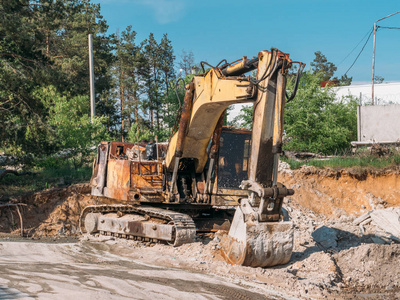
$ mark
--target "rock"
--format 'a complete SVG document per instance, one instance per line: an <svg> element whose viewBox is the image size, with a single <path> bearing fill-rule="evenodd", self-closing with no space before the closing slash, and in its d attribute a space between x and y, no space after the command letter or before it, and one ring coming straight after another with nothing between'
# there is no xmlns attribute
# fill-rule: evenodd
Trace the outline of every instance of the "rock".
<svg viewBox="0 0 400 300"><path fill-rule="evenodd" d="M290 171L290 167L289 163L281 161L279 163L279 169L282 170L289 169Z"/></svg>
<svg viewBox="0 0 400 300"><path fill-rule="evenodd" d="M101 242L114 241L115 239L114 237L110 236L99 236L99 241Z"/></svg>
<svg viewBox="0 0 400 300"><path fill-rule="evenodd" d="M329 227L323 226L315 230L312 234L313 239L319 244L322 246L327 249L336 247L337 245L337 235L335 230Z"/></svg>
<svg viewBox="0 0 400 300"><path fill-rule="evenodd" d="M280 161L278 167L278 172L281 173L287 174L291 174L293 173L291 169L289 164L286 162Z"/></svg>
<svg viewBox="0 0 400 300"><path fill-rule="evenodd" d="M109 245L113 245L117 244L117 241L113 240L110 239L110 240L105 241L105 244Z"/></svg>
<svg viewBox="0 0 400 300"><path fill-rule="evenodd" d="M352 221L353 219L352 217L344 215L345 214L342 214L339 219L339 222L344 223L348 223Z"/></svg>
<svg viewBox="0 0 400 300"><path fill-rule="evenodd" d="M364 235L365 234L365 230L364 226L369 224L373 221L371 220L373 219L369 218L367 219L366 219L359 224L359 227L361 235Z"/></svg>
<svg viewBox="0 0 400 300"><path fill-rule="evenodd" d="M340 282L336 285L339 286L337 287L341 289L346 287L345 284L344 284Z"/></svg>
<svg viewBox="0 0 400 300"><path fill-rule="evenodd" d="M215 236L213 240L215 243L219 243L220 242L220 238L217 236Z"/></svg>
<svg viewBox="0 0 400 300"><path fill-rule="evenodd" d="M354 220L353 223L354 225L358 225L367 219L370 218L370 214L373 212L371 211L367 213L362 215Z"/></svg>
<svg viewBox="0 0 400 300"><path fill-rule="evenodd" d="M388 209L376 210L371 213L371 218L378 227L387 232L398 238L400 238L400 208L392 208Z"/></svg>
<svg viewBox="0 0 400 300"><path fill-rule="evenodd" d="M387 232L381 231L376 231L375 234L375 236L383 240L388 244L389 244L394 241L400 243L400 238L397 237Z"/></svg>

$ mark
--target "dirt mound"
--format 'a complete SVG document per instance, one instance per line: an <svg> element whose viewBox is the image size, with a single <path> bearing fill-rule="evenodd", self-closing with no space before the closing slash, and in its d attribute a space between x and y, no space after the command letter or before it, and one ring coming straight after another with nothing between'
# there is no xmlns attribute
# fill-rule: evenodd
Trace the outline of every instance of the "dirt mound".
<svg viewBox="0 0 400 300"><path fill-rule="evenodd" d="M345 170L320 169L310 166L304 166L298 170L290 170L287 163L281 163L281 171L279 174L279 181L285 184L286 186L295 190L295 194L290 198L295 202L308 209L328 217L339 218L343 215L352 216L357 216L374 209L396 206L400 206L400 173L399 169L390 169L379 171L372 171L360 170L356 168Z"/></svg>
<svg viewBox="0 0 400 300"><path fill-rule="evenodd" d="M13 198L13 202L24 203L28 205L22 207L22 212L24 223L24 229L25 236L31 237L54 236L70 236L79 234L79 217L82 209L88 205L97 204L101 201L96 197L91 197L89 183L77 184L62 188L54 188ZM19 234L20 225L18 216L16 212L13 208L3 208L0 212L0 231L4 233L12 233ZM113 202L106 199L101 199L102 203Z"/></svg>
<svg viewBox="0 0 400 300"><path fill-rule="evenodd" d="M385 291L399 291L400 287L399 279L400 277L400 269L396 266L400 266L400 245L396 244L390 245L365 244L358 247L342 251L334 255L338 265L343 275L343 280L346 285L361 291L368 291L371 293Z"/></svg>

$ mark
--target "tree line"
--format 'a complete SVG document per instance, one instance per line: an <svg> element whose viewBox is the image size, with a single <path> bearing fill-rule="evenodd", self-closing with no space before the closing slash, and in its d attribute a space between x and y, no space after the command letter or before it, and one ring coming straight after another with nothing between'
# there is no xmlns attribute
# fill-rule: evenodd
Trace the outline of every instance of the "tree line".
<svg viewBox="0 0 400 300"><path fill-rule="evenodd" d="M171 42L166 34L158 41L152 33L144 41L138 41L135 32L131 26L120 32L112 34L107 33L108 26L100 12L100 5L91 3L90 0L5 0L0 3L0 149L8 153L21 154L47 155L68 148L82 150L100 139L112 139L132 142L156 136L161 140L167 138L175 119L179 106L173 85L177 76L174 67L175 59L174 50ZM93 35L96 111L96 117L91 124L89 116L89 78L88 55L88 33ZM191 51L185 58L191 59L194 64Z"/></svg>
<svg viewBox="0 0 400 300"><path fill-rule="evenodd" d="M100 5L85 0L1 0L0 5L0 151L20 155L31 154L36 156L54 154L65 148L83 157L89 146L106 139L135 142L156 137L161 141L168 138L176 122L176 116L180 106L174 84L179 77L174 68L176 60L172 44L166 33L158 41L152 32L145 40L140 41L131 26L112 34L107 33L108 26L100 12ZM331 89L320 90L319 81L330 80L337 68L318 51L309 71L302 77L297 98L286 106L286 126L287 148L292 150L332 153L347 146L356 137L356 106L354 101L336 101ZM96 117L90 122L89 110L88 34L93 34L96 107ZM191 80L191 69L195 65L193 53L184 51L179 65L186 81ZM245 108L242 113L232 124L238 126L250 126L253 110ZM351 77L332 78L341 85L351 84ZM181 81L177 92L181 100L184 96L183 85Z"/></svg>

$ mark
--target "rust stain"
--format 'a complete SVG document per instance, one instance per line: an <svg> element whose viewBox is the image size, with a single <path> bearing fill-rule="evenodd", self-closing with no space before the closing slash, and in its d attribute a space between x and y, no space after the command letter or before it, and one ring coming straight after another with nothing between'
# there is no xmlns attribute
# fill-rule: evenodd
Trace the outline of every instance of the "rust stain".
<svg viewBox="0 0 400 300"><path fill-rule="evenodd" d="M130 185L130 161L126 160L109 160L108 164L107 181L107 196L111 198L122 200L128 200L128 196Z"/></svg>

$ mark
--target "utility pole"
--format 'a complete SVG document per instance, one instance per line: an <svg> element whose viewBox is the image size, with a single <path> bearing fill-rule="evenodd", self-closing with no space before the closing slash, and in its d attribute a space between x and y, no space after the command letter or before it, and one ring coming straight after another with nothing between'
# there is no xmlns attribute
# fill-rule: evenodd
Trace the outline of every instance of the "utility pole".
<svg viewBox="0 0 400 300"><path fill-rule="evenodd" d="M378 22L385 19L397 14L400 13L400 11L398 11L396 12L378 20L374 23L374 34L373 45L373 49L372 68L372 105L376 104L375 103L374 94L374 80L375 74L374 76L375 70L375 52L376 40L377 22Z"/></svg>
<svg viewBox="0 0 400 300"><path fill-rule="evenodd" d="M374 31L373 46L373 50L372 67L372 105L374 105L374 80L375 74L374 76L375 70L375 53L376 35L376 27L377 29L376 23L378 22L375 22L374 25Z"/></svg>
<svg viewBox="0 0 400 300"><path fill-rule="evenodd" d="M95 116L95 97L94 80L94 76L93 57L93 49L92 34L89 34L88 36L89 50L89 63L90 83L90 95L91 115L91 121L93 124L93 120Z"/></svg>

